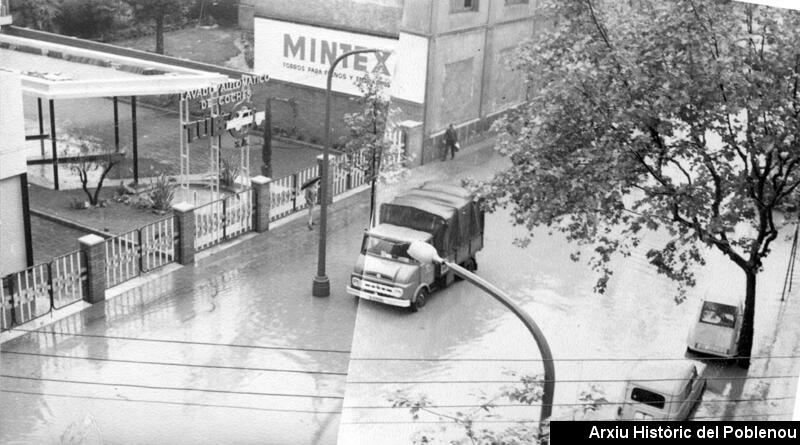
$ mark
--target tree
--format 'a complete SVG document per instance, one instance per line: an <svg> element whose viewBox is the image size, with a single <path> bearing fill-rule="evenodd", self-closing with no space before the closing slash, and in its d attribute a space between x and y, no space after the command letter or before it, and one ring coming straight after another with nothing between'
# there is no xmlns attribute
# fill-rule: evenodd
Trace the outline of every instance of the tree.
<svg viewBox="0 0 800 445"><path fill-rule="evenodd" d="M740 365L749 366L753 337L757 276L781 227L774 214L784 204L796 200L800 165L800 12L736 3L696 0L618 2L585 0L558 1L546 0L541 7L555 18L549 32L521 46L511 68L525 71L529 84L539 85L538 94L497 124L500 151L509 157L513 165L480 188L489 209L510 205L514 222L530 230L542 224L564 233L569 241L594 247L590 262L601 274L595 289L602 293L612 272L608 263L614 253L628 254L637 245L645 230L665 230L670 237L663 247L648 250L647 257L657 271L678 282L678 302L684 300L686 289L695 283L692 266L704 263L702 248L718 249L741 269L746 279L743 327L738 353Z"/></svg>
<svg viewBox="0 0 800 445"><path fill-rule="evenodd" d="M536 422L518 423L499 431L477 426L483 418L502 418L491 411L500 406L530 406L541 401L543 393L542 376L521 375L512 371L505 372L519 380L515 384L503 388L497 393L491 396L480 395L478 402L469 410L460 410L454 413L448 412L438 406L424 394L411 395L405 390L397 390L387 397L393 408L407 408L414 421L419 420L422 413L450 422L458 428L457 437L445 426L436 431L417 431L413 440L414 445L445 443L452 445L510 445L533 444L547 445L550 441L549 432L549 418L540 427ZM610 403L605 397L605 389L598 385L591 385L588 389L582 390L578 397L579 403L573 408L572 419L583 420L588 413L598 411L601 407Z"/></svg>
<svg viewBox="0 0 800 445"><path fill-rule="evenodd" d="M102 150L101 145L98 139L91 136L83 135L79 137L69 137L63 141L78 148L78 153L72 156L68 153L65 153L65 158L61 162L70 162L70 170L78 176L83 190L88 197L90 206L97 206L99 203L99 195L106 177L112 168L120 162L124 154L111 152ZM99 171L99 177L94 192L90 192L88 185L89 181L89 175Z"/></svg>
<svg viewBox="0 0 800 445"><path fill-rule="evenodd" d="M147 22L154 21L156 29L156 45L155 52L159 54L164 54L164 25L165 21L170 15L174 15L182 12L185 5L183 1L179 0L126 0L133 10L135 20L141 22Z"/></svg>
<svg viewBox="0 0 800 445"><path fill-rule="evenodd" d="M347 168L356 168L364 171L365 179L371 183L370 222L372 224L375 216L376 200L376 183L380 180L384 182L391 182L404 175L407 171L405 164L407 159L403 152L402 147L394 143L386 133L391 133L389 98L384 89L386 84L379 74L367 74L355 82L363 95L354 100L362 107L358 112L345 114L344 121L348 130L348 135L344 137L344 151L347 155L348 163Z"/></svg>
<svg viewBox="0 0 800 445"><path fill-rule="evenodd" d="M116 12L116 5L110 0L65 0L60 6L60 10L57 16L58 27L61 34L85 38L95 38L107 36L114 27L114 16Z"/></svg>
<svg viewBox="0 0 800 445"><path fill-rule="evenodd" d="M49 32L58 32L58 17L60 12L61 0L16 0L11 3L11 10L13 17L13 22L16 26L29 27L38 30Z"/></svg>

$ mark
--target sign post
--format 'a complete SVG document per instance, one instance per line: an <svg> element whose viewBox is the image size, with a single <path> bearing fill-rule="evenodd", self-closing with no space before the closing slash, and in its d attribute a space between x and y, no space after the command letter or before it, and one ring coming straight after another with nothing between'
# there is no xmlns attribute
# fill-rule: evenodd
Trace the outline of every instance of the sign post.
<svg viewBox="0 0 800 445"><path fill-rule="evenodd" d="M249 130L263 121L266 113L254 111L252 100L252 85L268 82L269 75L253 75L199 89L182 92L180 96L180 185L183 201L189 202L189 184L191 177L191 150L190 145L194 140L207 139L209 146L209 157L210 167L204 179L207 183L212 202L219 200L221 149L222 133L227 130L234 139L234 145L240 152L238 179L241 185L249 187L250 167L250 141ZM190 104L195 100L204 116L199 119L192 119ZM231 112L222 111L227 105L231 105Z"/></svg>

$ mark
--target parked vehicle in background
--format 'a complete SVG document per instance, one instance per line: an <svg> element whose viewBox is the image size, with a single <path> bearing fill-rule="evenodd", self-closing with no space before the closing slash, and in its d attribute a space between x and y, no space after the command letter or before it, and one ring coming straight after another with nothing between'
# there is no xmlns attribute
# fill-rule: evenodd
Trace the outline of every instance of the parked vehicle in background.
<svg viewBox="0 0 800 445"><path fill-rule="evenodd" d="M421 264L408 255L408 248L413 241L421 241L433 245L441 257L471 270L477 270L476 253L483 247L484 215L470 193L461 187L442 183L429 182L381 205L379 224L365 233L360 254L346 292L357 297L401 307L407 307L413 312L424 306L431 293L435 290L450 285L454 279L453 271L444 265Z"/></svg>
<svg viewBox="0 0 800 445"><path fill-rule="evenodd" d="M623 392L623 404L618 410L617 414L618 420L653 420L660 421L687 420L693 413L695 408L699 403L706 385L706 381L702 376L703 366L689 361L657 361L655 362L646 362L634 368Z"/></svg>
<svg viewBox="0 0 800 445"><path fill-rule="evenodd" d="M737 353L742 324L744 306L742 302L723 301L717 297L716 299L703 299L699 313L694 324L691 329L687 342L687 349L691 351L723 357L734 357Z"/></svg>

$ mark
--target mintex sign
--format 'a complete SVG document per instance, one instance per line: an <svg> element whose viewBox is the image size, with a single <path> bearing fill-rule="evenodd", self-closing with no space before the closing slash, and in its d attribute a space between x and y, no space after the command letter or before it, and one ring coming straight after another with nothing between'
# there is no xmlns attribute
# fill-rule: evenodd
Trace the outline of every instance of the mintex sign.
<svg viewBox="0 0 800 445"><path fill-rule="evenodd" d="M378 53L363 53L350 56L342 60L337 66L332 83L332 90L353 95L361 95L355 84L357 79L371 72L381 75L388 83L394 70L395 56L393 52L398 43L396 39L343 31L264 18L255 18L254 27L254 39L255 71L269 74L269 78L325 89L327 72L333 61L339 56L349 51L360 49L378 49Z"/></svg>

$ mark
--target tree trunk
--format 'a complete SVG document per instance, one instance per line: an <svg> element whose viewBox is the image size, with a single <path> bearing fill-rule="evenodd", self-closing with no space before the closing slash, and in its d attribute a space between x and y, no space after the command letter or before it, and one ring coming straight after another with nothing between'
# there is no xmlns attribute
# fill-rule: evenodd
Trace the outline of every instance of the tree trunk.
<svg viewBox="0 0 800 445"><path fill-rule="evenodd" d="M103 185L104 180L109 172L113 167L116 163L111 163L108 165L103 167L103 170L97 184L94 195L91 199L91 205L94 206L98 205L99 201L99 195Z"/></svg>
<svg viewBox="0 0 800 445"><path fill-rule="evenodd" d="M162 13L156 17L156 47L155 51L159 54L164 54L164 14Z"/></svg>
<svg viewBox="0 0 800 445"><path fill-rule="evenodd" d="M376 195L376 183L377 177L375 169L376 169L376 151L373 147L372 153L371 166L371 185L370 208L370 215L369 228L373 227L375 224L375 217Z"/></svg>
<svg viewBox="0 0 800 445"><path fill-rule="evenodd" d="M92 193L88 190L88 172L84 170L79 171L79 176L81 183L82 188L88 198L90 205L94 205Z"/></svg>
<svg viewBox="0 0 800 445"><path fill-rule="evenodd" d="M750 366L750 359L753 342L754 330L754 322L756 291L756 271L752 270L745 270L746 278L746 289L743 319L737 354L739 366L746 368Z"/></svg>

